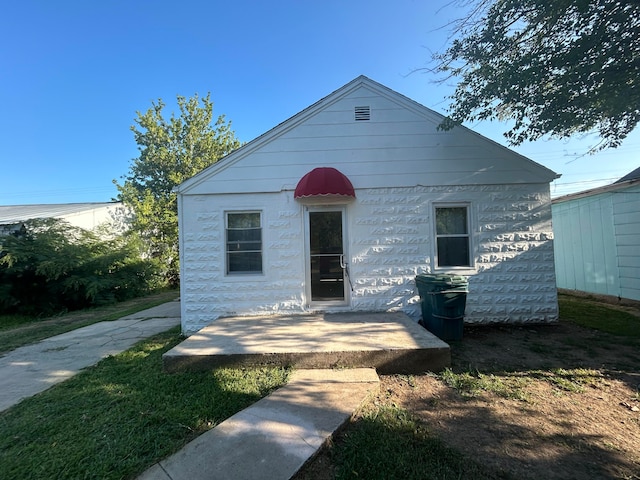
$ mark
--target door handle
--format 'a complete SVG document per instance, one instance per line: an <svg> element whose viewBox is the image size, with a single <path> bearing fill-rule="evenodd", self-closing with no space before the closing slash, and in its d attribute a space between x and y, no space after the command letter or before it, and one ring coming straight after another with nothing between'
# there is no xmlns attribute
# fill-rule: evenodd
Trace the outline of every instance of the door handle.
<svg viewBox="0 0 640 480"><path fill-rule="evenodd" d="M348 266L349 265L344 262L344 256L342 253L340 256L340 263L341 267L344 271L346 273L346 277L349 283L352 293L354 289L349 271Z"/></svg>

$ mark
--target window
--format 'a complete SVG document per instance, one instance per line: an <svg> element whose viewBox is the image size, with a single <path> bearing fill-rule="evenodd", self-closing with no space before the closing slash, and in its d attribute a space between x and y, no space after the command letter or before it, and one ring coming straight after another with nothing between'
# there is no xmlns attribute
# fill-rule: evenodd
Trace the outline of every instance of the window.
<svg viewBox="0 0 640 480"><path fill-rule="evenodd" d="M262 273L262 240L261 217L260 212L228 212L226 215L226 240L227 274L237 274Z"/></svg>
<svg viewBox="0 0 640 480"><path fill-rule="evenodd" d="M465 205L453 205L451 206L439 206L435 208L436 230L437 256L437 267L447 267L470 266L470 240L468 218L468 207Z"/></svg>

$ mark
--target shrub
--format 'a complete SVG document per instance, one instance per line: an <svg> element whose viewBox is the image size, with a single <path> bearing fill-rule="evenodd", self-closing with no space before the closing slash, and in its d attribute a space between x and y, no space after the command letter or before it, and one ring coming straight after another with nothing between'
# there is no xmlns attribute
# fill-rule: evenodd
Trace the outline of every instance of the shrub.
<svg viewBox="0 0 640 480"><path fill-rule="evenodd" d="M146 292L155 286L157 266L151 261L141 258L136 238L132 236L122 236L110 238L102 238L93 233L71 225L64 221L56 219L38 219L25 222L23 230L3 238L0 247L0 312L36 315L46 315L62 311L79 309L131 298Z"/></svg>

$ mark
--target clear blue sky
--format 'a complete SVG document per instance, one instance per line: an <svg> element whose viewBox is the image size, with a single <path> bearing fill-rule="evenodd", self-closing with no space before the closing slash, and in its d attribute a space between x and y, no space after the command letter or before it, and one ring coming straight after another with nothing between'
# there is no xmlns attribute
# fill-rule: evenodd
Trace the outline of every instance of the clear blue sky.
<svg viewBox="0 0 640 480"><path fill-rule="evenodd" d="M447 34L446 24L465 12L446 6L449 0L362 0L214 1L114 0L99 2L80 0L24 0L4 4L0 18L0 205L108 201L117 195L111 180L122 177L138 152L131 130L137 111L145 111L160 97L167 103L166 116L176 110L175 97L211 93L216 115L225 114L240 140L249 141L356 77L361 73L443 114L451 86L435 85L430 75L410 72L426 65L431 52L443 48ZM553 196L607 184L640 166L640 133L636 130L619 149L577 159L574 154L585 152L590 140L546 141L520 146L513 149L563 175L552 186ZM499 124L480 123L466 126L504 144Z"/></svg>

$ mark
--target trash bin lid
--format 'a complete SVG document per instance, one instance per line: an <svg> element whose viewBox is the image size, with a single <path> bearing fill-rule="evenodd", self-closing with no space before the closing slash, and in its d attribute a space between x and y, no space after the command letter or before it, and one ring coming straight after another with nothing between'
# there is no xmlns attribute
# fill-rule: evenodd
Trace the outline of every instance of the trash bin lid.
<svg viewBox="0 0 640 480"><path fill-rule="evenodd" d="M464 276L455 274L449 274L441 273L439 274L421 274L416 276L416 281L425 284L437 285L456 286L464 286L468 285L468 278Z"/></svg>

